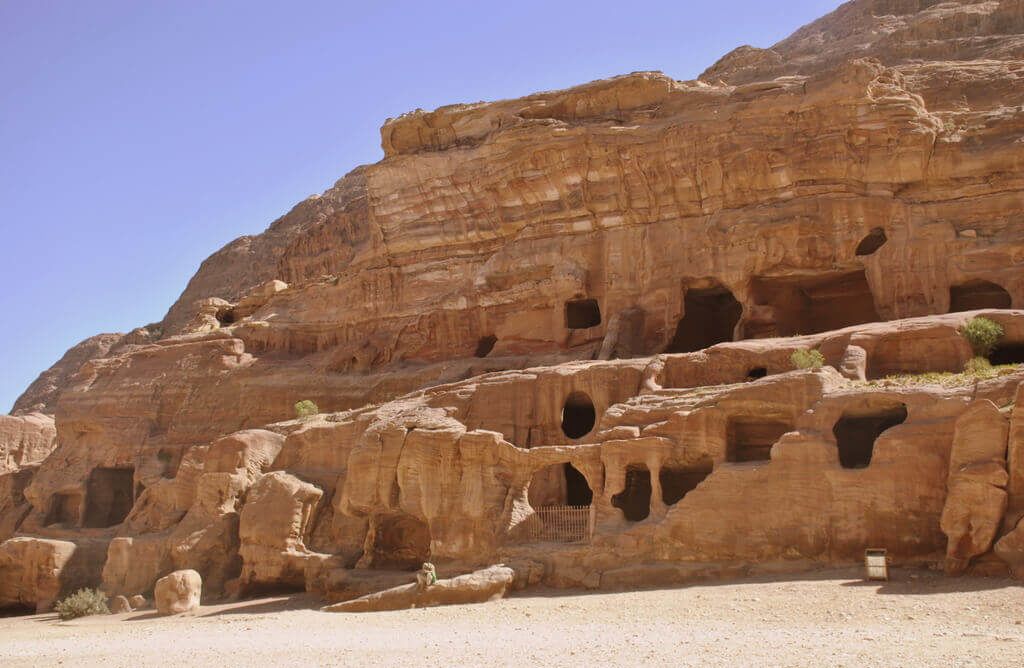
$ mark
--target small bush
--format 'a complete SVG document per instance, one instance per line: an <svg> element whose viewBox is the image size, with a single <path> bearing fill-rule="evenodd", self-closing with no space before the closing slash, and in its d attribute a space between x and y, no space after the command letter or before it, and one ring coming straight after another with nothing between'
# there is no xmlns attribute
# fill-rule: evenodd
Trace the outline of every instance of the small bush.
<svg viewBox="0 0 1024 668"><path fill-rule="evenodd" d="M987 357L992 351L1004 333L1003 328L997 323L987 318L981 317L974 317L961 328L960 333L970 344L976 357Z"/></svg>
<svg viewBox="0 0 1024 668"><path fill-rule="evenodd" d="M84 588L58 602L54 608L61 620L68 620L90 615L109 614L106 595L99 590Z"/></svg>
<svg viewBox="0 0 1024 668"><path fill-rule="evenodd" d="M320 412L318 407L312 400L303 400L294 404L294 409L297 417L302 418L316 415Z"/></svg>
<svg viewBox="0 0 1024 668"><path fill-rule="evenodd" d="M988 359L984 357L975 357L966 362L964 368L964 373L974 375L984 375L989 373L993 368Z"/></svg>
<svg viewBox="0 0 1024 668"><path fill-rule="evenodd" d="M824 365L825 359L820 351L813 349L803 349L793 352L790 358L791 362L796 369L819 369Z"/></svg>

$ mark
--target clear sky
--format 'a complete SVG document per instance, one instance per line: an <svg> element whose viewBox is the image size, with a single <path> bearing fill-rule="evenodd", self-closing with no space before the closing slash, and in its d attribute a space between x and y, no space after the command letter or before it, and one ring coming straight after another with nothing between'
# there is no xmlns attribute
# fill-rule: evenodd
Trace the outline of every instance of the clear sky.
<svg viewBox="0 0 1024 668"><path fill-rule="evenodd" d="M27 385L74 343L99 332L124 331L161 319L205 257L238 235L257 233L301 199L323 190L356 165L381 159L379 128L384 119L417 108L514 97L638 70L658 69L677 79L691 79L735 46L769 46L840 4L837 0L741 0L641 2L534 2L448 2L204 0L0 0L0 412L7 411Z"/></svg>

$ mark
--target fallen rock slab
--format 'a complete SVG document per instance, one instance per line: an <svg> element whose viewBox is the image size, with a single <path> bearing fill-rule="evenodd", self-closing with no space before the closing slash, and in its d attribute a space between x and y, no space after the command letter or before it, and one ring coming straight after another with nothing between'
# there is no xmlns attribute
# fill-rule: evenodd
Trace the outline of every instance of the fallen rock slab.
<svg viewBox="0 0 1024 668"><path fill-rule="evenodd" d="M412 608L475 603L481 603L502 598L514 580L514 571L505 565L496 565L472 573L438 581L434 584L421 589L414 583L400 586L321 608L324 612L366 612L396 610Z"/></svg>

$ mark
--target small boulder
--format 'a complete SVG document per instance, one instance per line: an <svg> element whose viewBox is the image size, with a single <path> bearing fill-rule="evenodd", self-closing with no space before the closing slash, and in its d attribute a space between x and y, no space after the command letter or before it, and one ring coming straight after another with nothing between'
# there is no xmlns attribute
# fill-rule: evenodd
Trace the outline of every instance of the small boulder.
<svg viewBox="0 0 1024 668"><path fill-rule="evenodd" d="M137 610L144 608L148 606L148 602L144 596L140 595L134 595L129 599L129 603L133 609Z"/></svg>
<svg viewBox="0 0 1024 668"><path fill-rule="evenodd" d="M120 614L130 612L132 612L132 608L128 599L124 595L119 595L112 598L110 602L109 607L111 614Z"/></svg>
<svg viewBox="0 0 1024 668"><path fill-rule="evenodd" d="M155 585L154 594L156 609L160 615L170 615L184 613L198 608L200 602L202 583L201 575L193 569L176 571L158 580Z"/></svg>

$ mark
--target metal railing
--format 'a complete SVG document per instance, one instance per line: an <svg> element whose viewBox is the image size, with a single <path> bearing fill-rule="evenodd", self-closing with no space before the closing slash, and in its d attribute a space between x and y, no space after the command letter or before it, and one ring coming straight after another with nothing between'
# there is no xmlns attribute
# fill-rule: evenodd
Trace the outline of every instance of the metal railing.
<svg viewBox="0 0 1024 668"><path fill-rule="evenodd" d="M568 543L589 541L592 535L593 523L592 506L545 506L533 509L536 513L524 523L524 538L529 542L564 542Z"/></svg>

